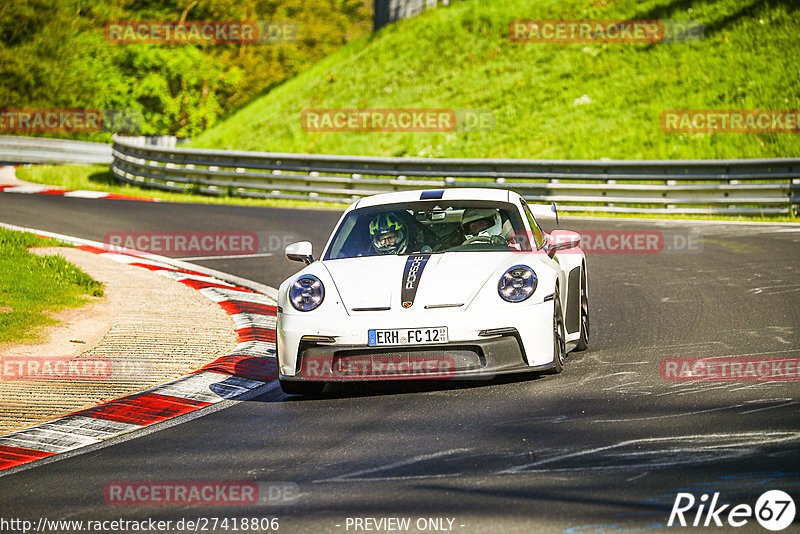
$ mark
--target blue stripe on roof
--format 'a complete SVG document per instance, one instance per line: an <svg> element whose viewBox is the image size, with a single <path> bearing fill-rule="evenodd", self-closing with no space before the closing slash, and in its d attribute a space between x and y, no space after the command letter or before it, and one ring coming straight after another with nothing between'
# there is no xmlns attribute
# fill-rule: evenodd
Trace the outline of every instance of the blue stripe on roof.
<svg viewBox="0 0 800 534"><path fill-rule="evenodd" d="M435 190L423 191L421 194L420 200L424 200L441 199L445 190L441 190Z"/></svg>

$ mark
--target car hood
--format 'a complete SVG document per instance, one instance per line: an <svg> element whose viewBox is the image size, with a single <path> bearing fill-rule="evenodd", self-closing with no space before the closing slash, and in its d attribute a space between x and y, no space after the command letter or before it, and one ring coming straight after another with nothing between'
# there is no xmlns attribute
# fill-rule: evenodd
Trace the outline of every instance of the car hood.
<svg viewBox="0 0 800 534"><path fill-rule="evenodd" d="M322 262L330 274L348 312L395 310L407 308L420 310L428 306L467 305L491 278L493 285L505 269L514 253L496 252L454 252L428 255L426 262L417 261L417 281L415 294L410 290L402 291L408 280L407 264L427 255L397 256L378 256L330 260ZM413 302L412 306L403 306L409 302Z"/></svg>

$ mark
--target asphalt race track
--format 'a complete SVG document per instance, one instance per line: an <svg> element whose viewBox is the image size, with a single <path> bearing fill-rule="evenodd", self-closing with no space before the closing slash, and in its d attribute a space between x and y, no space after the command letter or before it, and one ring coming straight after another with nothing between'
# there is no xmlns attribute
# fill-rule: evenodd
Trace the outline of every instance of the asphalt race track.
<svg viewBox="0 0 800 534"><path fill-rule="evenodd" d="M700 247L649 254L588 254L592 338L588 352L572 353L561 376L527 375L458 383L387 383L339 386L321 399L290 398L277 389L250 401L108 447L0 477L0 518L113 519L280 518L280 532L358 532L347 518L411 517L412 526L421 518L445 518L440 528L466 533L535 532L608 532L665 528L676 493L719 494L720 502L753 504L764 491L777 488L792 494L800 508L800 391L798 381L666 381L659 376L661 359L719 356L797 358L800 351L800 226L562 220L562 227L577 230L661 231L671 236L694 232ZM311 240L318 254L340 213L333 211L91 200L48 196L0 194L0 221L102 241L108 231L237 231L270 232ZM289 482L297 485L300 494L283 502L244 506L113 506L104 502L104 485L117 481L189 481ZM201 265L274 286L299 268L276 251L274 256L195 261ZM766 532L753 518L740 532ZM799 518L786 532L800 530Z"/></svg>

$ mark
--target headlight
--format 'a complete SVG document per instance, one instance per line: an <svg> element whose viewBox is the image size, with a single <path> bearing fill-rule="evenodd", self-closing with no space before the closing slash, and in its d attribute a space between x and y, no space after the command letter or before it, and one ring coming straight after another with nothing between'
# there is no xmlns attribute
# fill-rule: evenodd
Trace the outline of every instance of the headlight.
<svg viewBox="0 0 800 534"><path fill-rule="evenodd" d="M294 308L300 311L311 311L315 309L323 302L325 293L323 284L316 276L310 275L303 275L294 282L291 287L289 293L289 298Z"/></svg>
<svg viewBox="0 0 800 534"><path fill-rule="evenodd" d="M523 265L516 265L507 270L500 279L498 286L499 295L505 300L509 302L522 302L532 295L536 288L538 279L534 271L528 267Z"/></svg>

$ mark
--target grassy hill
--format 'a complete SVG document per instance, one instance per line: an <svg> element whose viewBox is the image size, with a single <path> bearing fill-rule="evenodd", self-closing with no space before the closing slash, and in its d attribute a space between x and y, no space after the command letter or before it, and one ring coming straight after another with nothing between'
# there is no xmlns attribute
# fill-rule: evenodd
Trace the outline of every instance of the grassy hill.
<svg viewBox="0 0 800 534"><path fill-rule="evenodd" d="M800 109L800 64L795 56L800 47L800 2L786 0L466 0L390 26L373 35L357 39L294 78L258 97L195 139L193 146L250 150L396 156L600 159L671 159L783 157L800 155L800 133L664 133L659 120L665 109ZM497 120L493 130L485 132L427 133L311 133L301 129L301 111L308 108L474 108L491 111ZM541 44L512 42L508 37L509 22L516 19L691 19L704 24L704 37L700 42L637 44Z"/></svg>

